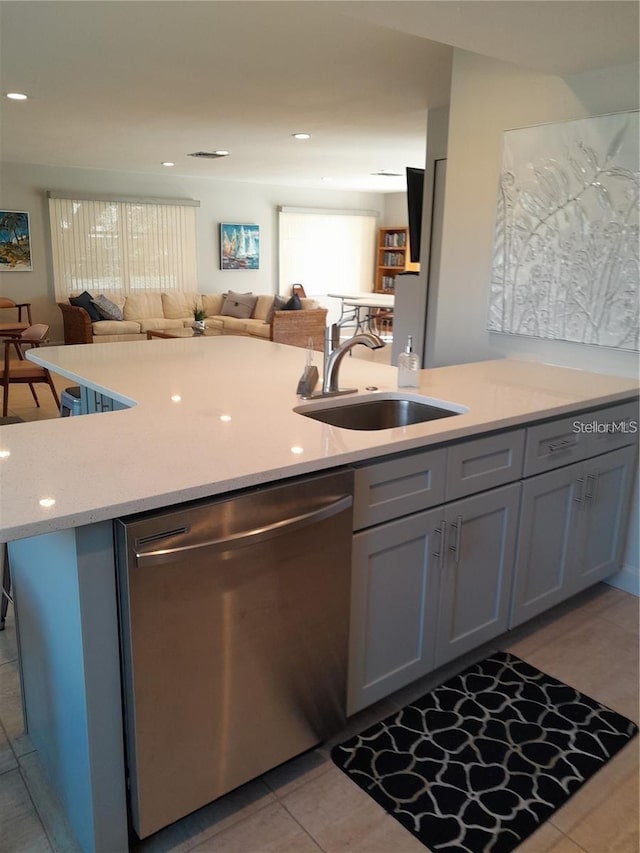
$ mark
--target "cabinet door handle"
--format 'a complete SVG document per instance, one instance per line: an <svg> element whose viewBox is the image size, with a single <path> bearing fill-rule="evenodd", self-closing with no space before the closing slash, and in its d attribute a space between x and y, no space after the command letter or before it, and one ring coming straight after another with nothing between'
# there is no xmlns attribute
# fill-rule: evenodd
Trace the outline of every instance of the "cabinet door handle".
<svg viewBox="0 0 640 853"><path fill-rule="evenodd" d="M576 479L577 486L580 491L574 498L574 501L579 504L584 504L584 481L585 483L584 477L580 477Z"/></svg>
<svg viewBox="0 0 640 853"><path fill-rule="evenodd" d="M598 471L594 472L596 473L586 475L586 488L584 497L585 501L594 502L596 498L599 475ZM590 479L593 483L593 487L590 487L589 484Z"/></svg>
<svg viewBox="0 0 640 853"><path fill-rule="evenodd" d="M440 527L435 529L434 534L437 534L439 538L438 550L434 550L432 555L438 560L438 568L442 571L444 563L444 554L445 550L444 546L446 534L446 521L442 520Z"/></svg>
<svg viewBox="0 0 640 853"><path fill-rule="evenodd" d="M455 540L453 545L449 545L449 550L453 552L456 565L458 564L460 559L461 537L461 532L463 519L461 515L457 515L455 524L450 525L455 528Z"/></svg>

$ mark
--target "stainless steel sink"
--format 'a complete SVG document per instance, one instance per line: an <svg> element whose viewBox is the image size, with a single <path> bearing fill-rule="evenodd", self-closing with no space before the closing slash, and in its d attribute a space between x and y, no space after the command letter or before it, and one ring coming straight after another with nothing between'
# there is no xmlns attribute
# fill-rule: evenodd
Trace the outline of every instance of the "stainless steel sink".
<svg viewBox="0 0 640 853"><path fill-rule="evenodd" d="M307 417L341 428L355 430L378 430L402 427L448 417L463 413L466 408L452 404L443 404L429 399L387 394L361 398L356 401L334 403L330 405L312 405L295 407L294 411Z"/></svg>

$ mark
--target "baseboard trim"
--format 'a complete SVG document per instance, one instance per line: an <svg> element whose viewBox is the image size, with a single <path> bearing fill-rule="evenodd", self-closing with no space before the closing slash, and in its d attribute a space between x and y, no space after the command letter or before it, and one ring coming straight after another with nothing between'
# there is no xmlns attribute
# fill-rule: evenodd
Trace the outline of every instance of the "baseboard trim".
<svg viewBox="0 0 640 853"><path fill-rule="evenodd" d="M607 578L603 581L611 586L615 587L639 597L640 597L640 573L638 567L627 566L623 566L621 570Z"/></svg>

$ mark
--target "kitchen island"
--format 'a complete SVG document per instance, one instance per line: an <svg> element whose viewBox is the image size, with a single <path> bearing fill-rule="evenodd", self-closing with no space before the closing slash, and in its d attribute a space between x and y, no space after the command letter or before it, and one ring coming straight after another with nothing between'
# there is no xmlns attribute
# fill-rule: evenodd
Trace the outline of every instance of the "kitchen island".
<svg viewBox="0 0 640 853"><path fill-rule="evenodd" d="M421 371L420 395L457 406L463 413L437 421L381 431L348 431L306 418L292 410L300 404L294 392L306 356L302 350L252 339L226 338L137 342L104 346L51 348L34 353L33 359L73 381L128 408L119 411L0 428L0 514L2 539L9 542L16 582L28 728L45 768L84 850L126 850L127 838L125 777L122 740L118 627L111 521L118 516L172 505L340 466L396 459L397 454L439 447L637 398L636 381L531 363L506 360ZM395 390L396 369L348 357L342 363L341 385L360 388L362 395Z"/></svg>

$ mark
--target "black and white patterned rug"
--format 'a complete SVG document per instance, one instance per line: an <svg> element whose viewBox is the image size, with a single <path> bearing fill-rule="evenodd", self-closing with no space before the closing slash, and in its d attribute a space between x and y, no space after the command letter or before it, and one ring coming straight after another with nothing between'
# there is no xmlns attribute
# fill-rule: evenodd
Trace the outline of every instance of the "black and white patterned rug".
<svg viewBox="0 0 640 853"><path fill-rule="evenodd" d="M498 652L454 677L415 702L332 750L333 761L355 782L434 853L509 853L528 837L636 734L638 728L629 720L508 653Z"/></svg>

